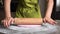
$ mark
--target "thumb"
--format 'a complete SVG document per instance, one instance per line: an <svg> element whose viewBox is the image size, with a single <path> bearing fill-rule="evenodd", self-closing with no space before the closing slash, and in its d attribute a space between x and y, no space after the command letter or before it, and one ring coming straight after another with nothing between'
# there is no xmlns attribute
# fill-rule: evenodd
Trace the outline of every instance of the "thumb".
<svg viewBox="0 0 60 34"><path fill-rule="evenodd" d="M14 19L12 19L11 22L11 24L14 24Z"/></svg>

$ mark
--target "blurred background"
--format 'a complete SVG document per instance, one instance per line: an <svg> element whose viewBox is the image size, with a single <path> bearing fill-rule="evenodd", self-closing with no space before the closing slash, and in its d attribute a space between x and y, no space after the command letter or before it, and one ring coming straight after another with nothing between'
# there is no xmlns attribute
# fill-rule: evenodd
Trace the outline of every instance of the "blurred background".
<svg viewBox="0 0 60 34"><path fill-rule="evenodd" d="M54 6L52 14L52 18L56 20L60 20L60 0L54 0ZM39 5L40 3L41 9L42 17L44 17L46 9L47 4L46 0L39 0ZM16 8L18 4L18 0L12 0L11 5L11 9L12 15L14 18L15 14ZM3 19L5 14L4 13L4 2L3 4L4 0L0 0L0 20Z"/></svg>

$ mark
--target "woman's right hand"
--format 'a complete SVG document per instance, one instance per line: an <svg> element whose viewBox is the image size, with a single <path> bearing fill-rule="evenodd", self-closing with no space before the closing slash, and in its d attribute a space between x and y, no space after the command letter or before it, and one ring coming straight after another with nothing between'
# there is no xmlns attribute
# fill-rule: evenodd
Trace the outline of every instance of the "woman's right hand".
<svg viewBox="0 0 60 34"><path fill-rule="evenodd" d="M14 18L10 17L8 17L4 19L3 18L2 22L4 26L5 27L9 27L11 23L12 24L14 22Z"/></svg>

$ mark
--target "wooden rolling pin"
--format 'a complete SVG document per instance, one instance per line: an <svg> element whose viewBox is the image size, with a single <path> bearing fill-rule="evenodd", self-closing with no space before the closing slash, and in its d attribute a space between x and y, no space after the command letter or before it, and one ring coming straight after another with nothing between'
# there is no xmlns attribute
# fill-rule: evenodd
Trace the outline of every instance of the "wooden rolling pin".
<svg viewBox="0 0 60 34"><path fill-rule="evenodd" d="M42 18L14 18L14 24L21 25L39 25L43 23L43 22Z"/></svg>

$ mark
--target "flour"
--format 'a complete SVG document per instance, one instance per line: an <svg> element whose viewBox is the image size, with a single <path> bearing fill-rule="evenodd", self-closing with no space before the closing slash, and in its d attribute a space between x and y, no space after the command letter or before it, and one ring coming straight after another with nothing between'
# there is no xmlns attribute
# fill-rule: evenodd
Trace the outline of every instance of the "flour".
<svg viewBox="0 0 60 34"><path fill-rule="evenodd" d="M31 32L43 31L48 31L46 32L50 31L48 32L53 32L57 30L57 26L56 25L52 25L48 23L44 23L41 25L25 25L13 26L12 25L8 28L10 29L20 31Z"/></svg>

